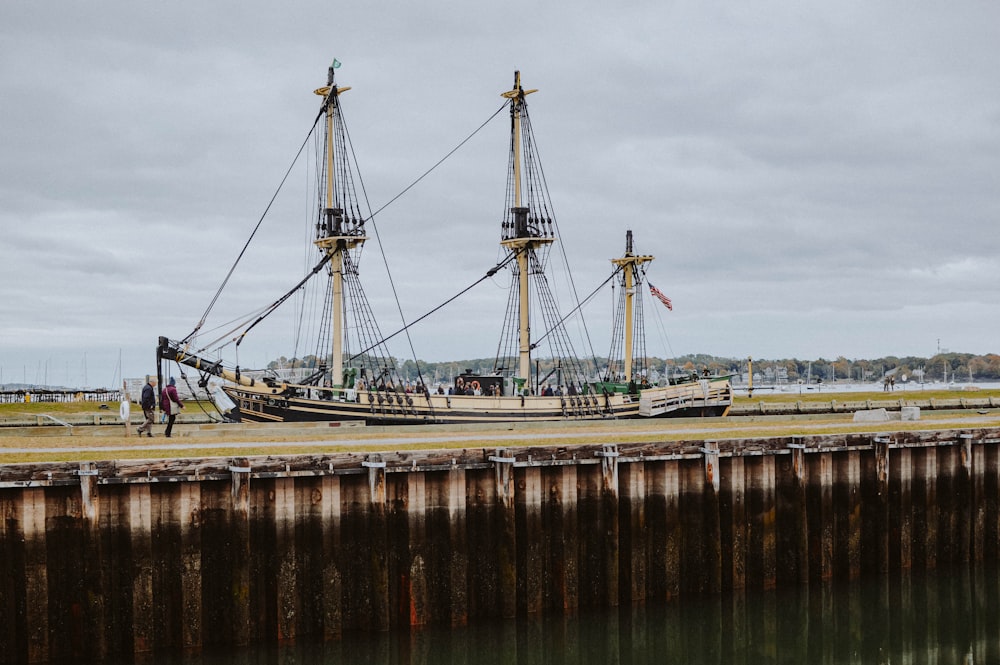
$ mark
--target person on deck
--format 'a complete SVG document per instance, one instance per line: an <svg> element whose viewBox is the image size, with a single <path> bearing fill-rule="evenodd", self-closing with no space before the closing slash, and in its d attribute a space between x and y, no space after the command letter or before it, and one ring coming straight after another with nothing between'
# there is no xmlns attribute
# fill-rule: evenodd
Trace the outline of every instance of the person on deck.
<svg viewBox="0 0 1000 665"><path fill-rule="evenodd" d="M156 378L148 377L147 382L142 389L140 403L145 419L143 423L139 427L137 431L140 436L145 432L148 437L152 437L151 429L155 416L156 397L154 388L157 382Z"/></svg>
<svg viewBox="0 0 1000 665"><path fill-rule="evenodd" d="M183 407L177 391L174 378L170 377L168 385L163 390L161 394L160 401L161 409L168 417L165 433L165 437L171 437L172 429L177 416Z"/></svg>

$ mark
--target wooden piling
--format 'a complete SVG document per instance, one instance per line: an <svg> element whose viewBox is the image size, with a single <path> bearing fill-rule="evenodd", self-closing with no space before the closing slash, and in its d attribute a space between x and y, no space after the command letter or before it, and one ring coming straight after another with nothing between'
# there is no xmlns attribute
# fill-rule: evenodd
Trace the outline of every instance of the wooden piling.
<svg viewBox="0 0 1000 665"><path fill-rule="evenodd" d="M996 445L981 445L982 463L975 468L982 469L982 474L977 474L977 478L981 478L982 492L981 501L977 499L976 505L980 507L983 513L982 532L982 560L987 561L995 561L1000 559L1000 448Z"/></svg>
<svg viewBox="0 0 1000 665"><path fill-rule="evenodd" d="M601 564L597 583L598 589L594 595L593 600L606 606L617 606L619 602L620 555L621 527L620 523L619 452L616 445L603 445L602 450L594 452L600 460L600 527L599 531L602 541L598 547L595 543L593 556ZM589 531L585 521L578 526L584 532Z"/></svg>
<svg viewBox="0 0 1000 665"><path fill-rule="evenodd" d="M295 492L295 484L291 478L277 478L273 480L275 545L276 605L277 621L275 639L280 643L293 643L298 633L298 622L301 610L299 605L300 593L298 582L299 573L296 552L297 539L296 534L297 510Z"/></svg>
<svg viewBox="0 0 1000 665"><path fill-rule="evenodd" d="M131 601L133 650L134 654L150 653L154 649L153 635L154 631L153 612L154 605L151 530L151 485L128 485L129 503L129 533L131 537L130 548L133 584Z"/></svg>
<svg viewBox="0 0 1000 665"><path fill-rule="evenodd" d="M367 557L370 577L368 588L364 590L366 600L361 624L377 631L389 630L390 622L390 611L387 549L386 464L379 455L372 455L363 465L368 471L367 527L370 533L368 543Z"/></svg>
<svg viewBox="0 0 1000 665"><path fill-rule="evenodd" d="M620 494L619 501L619 540L620 552L627 558L619 568L620 588L623 602L640 602L645 600L648 586L647 573L647 563L650 558L650 542L646 519L646 464L624 464L618 469Z"/></svg>
<svg viewBox="0 0 1000 665"><path fill-rule="evenodd" d="M252 634L251 627L251 555L250 498L250 476L252 469L247 458L240 457L232 460L228 468L230 475L230 485L228 519L224 522L217 513L208 512L209 526L227 523L231 534L231 568L223 578L228 582L223 597L232 601L232 622L228 629L232 631L232 643L239 646L250 643ZM201 511L199 521L206 517L205 511ZM259 635L263 631L252 631Z"/></svg>
<svg viewBox="0 0 1000 665"><path fill-rule="evenodd" d="M721 564L721 584L724 589L740 590L746 587L747 532L748 520L745 497L746 476L745 471L745 459L742 455L728 458L728 468L721 473L720 504L720 543L722 555Z"/></svg>
<svg viewBox="0 0 1000 665"><path fill-rule="evenodd" d="M977 508L973 503L974 494L973 479L973 435L968 433L961 433L956 448L956 458L957 465L953 487L954 505L952 511L954 515L955 523L953 532L955 544L953 552L953 562L962 563L969 561L973 548L974 533L973 528Z"/></svg>
<svg viewBox="0 0 1000 665"><path fill-rule="evenodd" d="M333 640L343 634L343 615L342 598L344 591L343 576L339 554L341 550L339 517L341 513L341 482L339 476L327 475L322 477L321 491L322 495L321 518L323 528L321 549L322 553L322 571L320 580L323 596L323 620L322 636L325 641Z"/></svg>
<svg viewBox="0 0 1000 665"><path fill-rule="evenodd" d="M517 614L517 541L514 474L514 464L516 460L512 452L504 449L498 449L495 456L490 458L494 466L494 483L493 504L496 508L496 517L490 522L496 525L498 536L496 540L497 564L497 590L501 618L513 618Z"/></svg>
<svg viewBox="0 0 1000 665"><path fill-rule="evenodd" d="M703 513L703 534L704 572L703 591L714 594L722 591L722 563L721 520L719 495L721 484L721 472L719 456L719 444L715 441L706 441L702 449L704 469L704 482L701 509Z"/></svg>
<svg viewBox="0 0 1000 665"><path fill-rule="evenodd" d="M201 528L201 485L197 483L185 483L180 486L180 502L179 506L181 562L181 575L180 584L182 596L181 621L181 645L184 649L195 650L202 648L203 642L201 621L202 611Z"/></svg>
<svg viewBox="0 0 1000 665"><path fill-rule="evenodd" d="M542 498L542 534L544 570L543 587L543 598L546 608L561 611L576 610L579 606L580 549L577 515L578 497L578 470L576 466L545 467L542 477L542 488L547 489Z"/></svg>
<svg viewBox="0 0 1000 665"><path fill-rule="evenodd" d="M812 480L814 484L821 483L822 479L810 478L804 444L800 437L793 437L787 445L788 453L773 461L779 468L778 477L772 485L762 477L757 483L764 482L774 488L777 500L776 513L778 537L777 561L779 581L786 586L808 582L811 562L818 559L819 546L818 530L814 524L812 542L810 536L809 514L818 517L823 514L823 507L818 498L822 494L814 491L807 497L808 481ZM812 568L819 571L818 564L813 563ZM755 475L763 473L763 469L757 469Z"/></svg>
<svg viewBox="0 0 1000 665"><path fill-rule="evenodd" d="M515 474L516 491L515 502L516 532L522 535L515 544L517 556L517 600L518 611L530 615L537 615L545 608L544 589L546 580L545 563L546 548L544 542L543 493L541 469L536 466L529 466L518 470Z"/></svg>
<svg viewBox="0 0 1000 665"><path fill-rule="evenodd" d="M19 520L22 526L20 536L24 544L24 583L25 605L24 603L26 655L28 663L46 662L49 658L49 628L48 605L49 591L47 561L48 557L46 537L46 507L45 494L42 489L28 488L23 492Z"/></svg>
<svg viewBox="0 0 1000 665"><path fill-rule="evenodd" d="M391 509L389 519L390 549L396 555L398 571L393 576L399 580L398 599L401 620L411 626L427 625L431 620L429 565L430 555L426 523L427 517L426 477L422 474L407 475L392 482Z"/></svg>
<svg viewBox="0 0 1000 665"><path fill-rule="evenodd" d="M889 569L890 553L889 549L890 537L890 510L889 457L890 441L888 437L876 436L872 438L872 454L862 454L861 461L860 497L863 508L862 530L860 535L861 557L861 567L860 571L861 575L885 574Z"/></svg>
<svg viewBox="0 0 1000 665"><path fill-rule="evenodd" d="M469 603L467 581L469 570L468 545L466 524L467 502L466 484L468 475L465 470L456 464L447 475L443 500L443 514L447 521L447 554L446 569L448 590L448 614L445 620L452 626L467 625L469 616Z"/></svg>
<svg viewBox="0 0 1000 665"><path fill-rule="evenodd" d="M834 575L836 561L841 561L846 569L846 557L835 560L835 553L846 554L846 528L848 504L843 491L838 491L836 461L841 460L840 468L844 469L843 453L837 452L830 454L810 454L810 474L807 493L813 499L806 505L809 516L807 521L810 546L810 553L808 559L808 579L815 582L831 580ZM838 541L842 546L838 551Z"/></svg>
<svg viewBox="0 0 1000 665"><path fill-rule="evenodd" d="M913 474L912 486L913 524L913 544L912 559L914 567L927 570L936 568L938 557L937 547L938 543L937 535L938 531L937 478L938 473L937 458L937 447L926 447L911 450Z"/></svg>

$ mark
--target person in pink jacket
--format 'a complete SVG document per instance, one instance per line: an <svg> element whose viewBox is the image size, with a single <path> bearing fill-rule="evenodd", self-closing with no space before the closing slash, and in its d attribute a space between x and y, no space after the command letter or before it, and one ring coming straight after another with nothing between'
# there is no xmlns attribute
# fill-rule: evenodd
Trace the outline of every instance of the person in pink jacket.
<svg viewBox="0 0 1000 665"><path fill-rule="evenodd" d="M160 408L168 417L165 433L165 437L171 437L172 429L176 418L183 406L179 397L174 378L170 377L168 385L162 390L160 401Z"/></svg>

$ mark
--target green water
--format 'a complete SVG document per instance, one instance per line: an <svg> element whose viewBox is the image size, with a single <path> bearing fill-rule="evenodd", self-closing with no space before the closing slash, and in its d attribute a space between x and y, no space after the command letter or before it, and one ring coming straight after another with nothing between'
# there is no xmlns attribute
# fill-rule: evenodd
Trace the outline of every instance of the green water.
<svg viewBox="0 0 1000 665"><path fill-rule="evenodd" d="M627 664L887 663L1000 663L1000 587L996 566L970 572L964 569L831 586L814 586L807 589L739 594L585 612L573 617L547 617L534 620L484 622L451 630L433 629L345 637L342 641L327 645L305 644L156 659L157 665L344 664L418 664L422 665L571 663L576 664Z"/></svg>

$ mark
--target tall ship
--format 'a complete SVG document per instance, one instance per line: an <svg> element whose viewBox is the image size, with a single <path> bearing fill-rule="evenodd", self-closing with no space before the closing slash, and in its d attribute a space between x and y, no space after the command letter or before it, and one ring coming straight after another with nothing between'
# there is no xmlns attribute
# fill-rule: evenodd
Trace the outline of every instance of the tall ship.
<svg viewBox="0 0 1000 665"><path fill-rule="evenodd" d="M314 267L288 293L223 336L239 345L254 326L311 281L325 277L323 309L315 356L320 359L308 373L292 377L274 372L251 372L210 357L211 345L201 342L202 319L191 334L179 341L160 336L157 348L158 369L170 362L198 371L201 388L222 379L213 401L229 420L251 422L364 421L368 424L495 423L518 421L555 421L677 416L725 415L733 401L729 376L689 375L656 377L647 365L642 309L646 267L654 257L633 252L632 231L626 233L624 255L611 260L611 275L604 281L618 286L618 302L609 360L605 367L578 358L565 321L580 314L581 304L568 314L560 311L547 274L551 250L559 235L535 146L525 97L536 91L523 89L518 71L512 89L502 93L511 120L506 202L501 224L499 261L478 282L506 275L510 289L494 365L490 372L463 372L445 385L432 386L422 376L411 382L403 379L386 344L393 335L383 336L361 284L359 260L374 216L363 213L355 184L361 181L351 157L340 97L351 88L336 85L336 63L328 69L327 85L314 91L323 100L313 129L320 137L314 244L317 258ZM549 351L543 356L538 347L544 343Z"/></svg>

